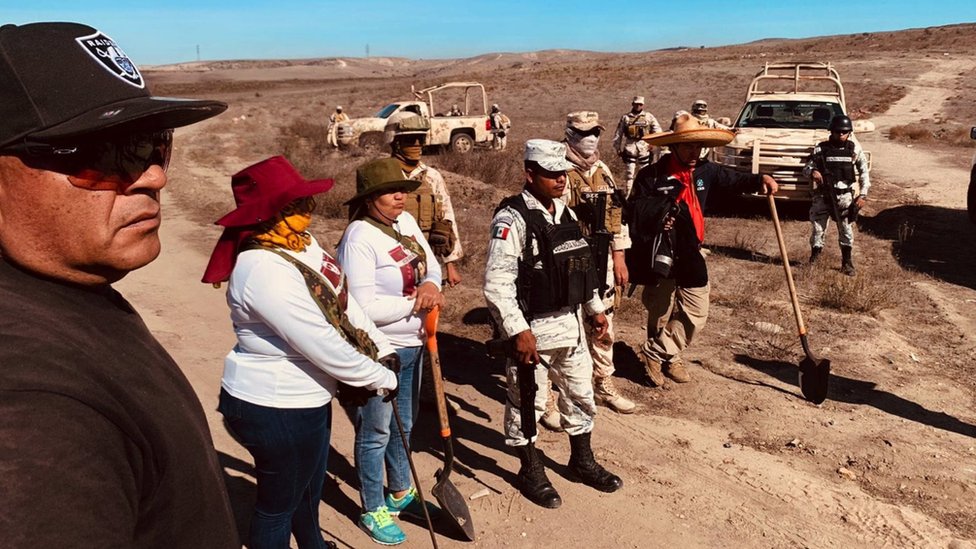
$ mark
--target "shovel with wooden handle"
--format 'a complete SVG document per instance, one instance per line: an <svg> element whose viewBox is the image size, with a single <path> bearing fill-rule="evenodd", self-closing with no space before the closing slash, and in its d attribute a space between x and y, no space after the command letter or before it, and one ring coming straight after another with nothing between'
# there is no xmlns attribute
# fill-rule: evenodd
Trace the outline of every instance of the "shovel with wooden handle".
<svg viewBox="0 0 976 549"><path fill-rule="evenodd" d="M454 457L451 432L447 410L436 338L436 334L440 307L436 307L428 313L425 321L426 345L430 356L431 370L436 398L441 437L444 445L444 467L435 473L436 482L431 491L443 510L458 527L469 541L475 541L474 528L465 499L451 482L449 478L452 471Z"/></svg>
<svg viewBox="0 0 976 549"><path fill-rule="evenodd" d="M830 361L826 359L818 360L812 353L809 347L806 331L799 306L797 294L792 275L786 247L776 209L775 200L771 194L767 194L771 214L774 224L787 281L801 343L806 357L799 363L799 386L805 399L816 404L822 403L827 397L830 366Z"/></svg>

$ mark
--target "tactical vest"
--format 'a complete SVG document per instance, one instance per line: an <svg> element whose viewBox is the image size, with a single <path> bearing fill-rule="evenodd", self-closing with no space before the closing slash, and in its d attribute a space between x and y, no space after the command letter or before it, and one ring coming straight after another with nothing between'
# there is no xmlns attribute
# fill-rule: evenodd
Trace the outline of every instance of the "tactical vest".
<svg viewBox="0 0 976 549"><path fill-rule="evenodd" d="M819 143L820 151L820 156L817 163L825 182L833 187L842 182L846 184L840 187L843 191L851 188L855 181L854 158L855 160L854 143L850 141L837 145L829 141Z"/></svg>
<svg viewBox="0 0 976 549"><path fill-rule="evenodd" d="M651 126L649 121L642 111L642 113L632 118L630 118L626 127L626 134L628 138L633 140L642 139L645 135L649 135L651 132Z"/></svg>
<svg viewBox="0 0 976 549"><path fill-rule="evenodd" d="M555 224L550 224L542 212L535 209L529 209L521 195L514 195L503 200L495 212L510 206L525 220L526 230L525 244L519 261L516 298L522 313L529 320L543 314L554 312L567 307L575 307L590 300L598 286L597 275L592 251L577 222L567 209ZM536 266L541 260L541 268Z"/></svg>
<svg viewBox="0 0 976 549"><path fill-rule="evenodd" d="M597 169L589 179L578 169L567 170L567 175L570 191L568 206L572 208L583 226L583 234L588 237L593 229L596 212L592 211L595 205L586 201L585 193L603 193L608 195L605 204L603 215L606 230L615 235L621 232L623 205L623 198L616 188L611 178L601 169Z"/></svg>
<svg viewBox="0 0 976 549"><path fill-rule="evenodd" d="M405 202L404 211L409 212L416 220L425 237L429 239L429 232L435 220L443 219L443 205L441 200L434 194L433 189L427 178L427 170L423 169L413 180L421 181L421 185L415 190L407 195Z"/></svg>

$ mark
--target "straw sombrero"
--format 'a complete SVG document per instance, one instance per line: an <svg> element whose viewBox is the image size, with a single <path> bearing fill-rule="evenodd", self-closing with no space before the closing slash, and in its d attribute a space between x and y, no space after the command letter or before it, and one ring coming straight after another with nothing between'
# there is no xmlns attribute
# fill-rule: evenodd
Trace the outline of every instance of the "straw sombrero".
<svg viewBox="0 0 976 549"><path fill-rule="evenodd" d="M728 130L716 128L710 128L702 126L698 119L686 112L676 117L671 130L649 135L643 138L649 145L660 146L671 145L681 143L700 143L705 147L714 147L727 144L734 139L734 133Z"/></svg>

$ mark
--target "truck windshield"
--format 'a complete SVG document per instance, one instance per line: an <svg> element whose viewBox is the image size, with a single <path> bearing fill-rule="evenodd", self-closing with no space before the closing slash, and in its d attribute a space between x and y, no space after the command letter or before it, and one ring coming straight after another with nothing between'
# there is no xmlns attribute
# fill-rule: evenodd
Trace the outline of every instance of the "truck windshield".
<svg viewBox="0 0 976 549"><path fill-rule="evenodd" d="M804 101L755 101L747 104L736 122L735 127L751 128L755 127L768 128L827 129L831 120L835 116L844 114L840 104L832 102Z"/></svg>
<svg viewBox="0 0 976 549"><path fill-rule="evenodd" d="M393 103L395 104L390 104L384 107L378 112L376 113L375 118L388 118L392 113L396 111L400 104Z"/></svg>

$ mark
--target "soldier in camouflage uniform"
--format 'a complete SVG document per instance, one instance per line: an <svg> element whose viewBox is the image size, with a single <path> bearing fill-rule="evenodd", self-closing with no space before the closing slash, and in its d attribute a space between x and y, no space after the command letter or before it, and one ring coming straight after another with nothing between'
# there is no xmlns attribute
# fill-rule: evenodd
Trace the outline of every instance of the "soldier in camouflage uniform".
<svg viewBox="0 0 976 549"><path fill-rule="evenodd" d="M731 129L727 126L720 123L708 115L708 106L706 101L702 99L698 99L692 104L691 113L700 123L702 127L713 129Z"/></svg>
<svg viewBox="0 0 976 549"><path fill-rule="evenodd" d="M590 352L594 365L593 383L596 401L620 413L629 414L635 410L635 404L617 391L612 376L615 370L613 361L614 327L613 321L615 306L619 304L619 293L629 280L623 253L631 244L627 228L622 222L624 191L617 188L609 168L599 157L599 136L605 128L600 124L598 112L580 111L567 114L566 129L567 159L574 165L567 173L567 184L561 199L578 215L584 235L593 238L598 216L602 216L604 228L609 235L595 244L610 248L603 251L607 257L606 279L598 282L605 284L605 289L601 292L608 324L607 332L600 338L589 328L587 333ZM594 211L600 202L604 212Z"/></svg>
<svg viewBox="0 0 976 549"><path fill-rule="evenodd" d="M429 123L421 117L413 113L399 113L390 117L385 129L386 142L391 146L391 154L400 164L406 177L411 180L421 181L420 187L409 195L405 208L417 221L435 254L444 266L444 280L451 288L460 283L461 277L455 263L463 257L463 252L451 199L442 175L435 169L421 161L422 151L429 129Z"/></svg>
<svg viewBox="0 0 976 549"><path fill-rule="evenodd" d="M636 173L652 161L652 149L642 138L648 135L661 132L662 128L655 117L650 113L644 111L644 96L635 96L632 101L632 110L621 117L615 132L613 140L613 148L625 163L625 194L629 196Z"/></svg>
<svg viewBox="0 0 976 549"><path fill-rule="evenodd" d="M810 242L812 249L810 263L815 262L823 251L824 236L829 220L834 218L838 228L838 239L842 255L841 273L852 276L856 273L852 260L854 212L859 210L864 206L870 184L868 160L859 144L849 139L853 130L852 122L848 116L840 115L832 119L829 126L830 138L816 146L803 171L813 182L813 197L809 215L812 227ZM855 198L855 182L859 177L860 183L859 195Z"/></svg>
<svg viewBox="0 0 976 549"><path fill-rule="evenodd" d="M343 112L343 106L336 106L334 113L330 115L329 120L327 142L334 148L339 148L338 135L338 129L339 125L349 120L349 116Z"/></svg>
<svg viewBox="0 0 976 549"><path fill-rule="evenodd" d="M546 392L537 389L548 387L551 378L559 389L558 403L563 428L570 435L571 451L568 469L585 484L605 492L614 492L622 486L622 481L595 461L589 441L596 412L592 382L592 360L587 350L584 314L594 326L597 337L602 337L607 327L603 303L598 294L590 249L583 237L575 214L559 199L566 186L566 170L573 166L565 159L565 144L533 138L525 144L525 187L521 193L504 199L492 220L484 287L488 307L502 336L510 343L506 368L508 395L505 408L506 445L515 447L521 462L517 483L521 493L536 504L550 508L558 507L562 501L547 477L540 457L534 446L535 423L544 410ZM522 390L532 393L534 417L522 417ZM519 373L530 371L535 379L527 379Z"/></svg>

